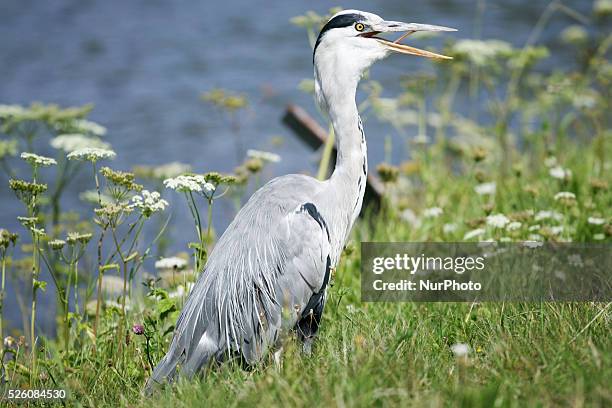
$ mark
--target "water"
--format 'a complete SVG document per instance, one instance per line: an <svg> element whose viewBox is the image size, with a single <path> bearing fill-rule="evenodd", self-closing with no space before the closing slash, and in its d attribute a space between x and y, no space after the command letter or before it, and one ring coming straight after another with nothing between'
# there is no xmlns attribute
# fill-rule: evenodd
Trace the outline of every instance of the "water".
<svg viewBox="0 0 612 408"><path fill-rule="evenodd" d="M216 87L231 89L248 95L252 104L241 122L244 147L275 151L284 159L268 168L265 177L293 172L315 172L317 156L280 123L286 103L295 102L320 119L310 97L296 89L300 79L312 77L312 57L304 30L289 23L289 19L310 9L323 13L338 3L322 1L283 2L235 0L222 2L143 0L126 1L60 0L3 0L0 4L0 103L28 104L32 101L69 105L96 104L91 119L108 127L108 140L119 154L112 167L125 170L136 164L160 164L176 160L191 164L196 171L231 171L237 164L234 139L223 116L199 100L200 93ZM375 12L389 19L436 24L459 28L456 38L469 38L475 31L476 1L360 1L351 1L351 7ZM519 46L523 44L547 2L513 0L486 3L482 28L482 37L503 39ZM428 66L428 62L415 58L396 57L376 66L371 74L393 94L399 76ZM179 197L174 197L170 234L177 251L193 238L191 222ZM23 214L23 209L8 187L3 175L0 187L0 226L13 230L19 228L15 217ZM557 36L570 20L557 14L543 33L541 42L553 48L552 63L561 65L570 61L571 55L556 52ZM395 133L384 125L371 120L366 123L371 166L383 159L382 136ZM93 186L84 171L71 185L65 195L64 208L86 209L77 199L78 192ZM231 204L224 203L216 209L214 225L221 232L231 220L235 210ZM10 295L6 307L11 326L18 326L20 317L14 296ZM590 12L591 2L577 1L564 3L586 14ZM45 332L52 332L53 320L41 318L39 323ZM55 305L51 283L42 305ZM280 147L272 144L272 136L284 136L284 142ZM50 317L54 309L42 307Z"/></svg>

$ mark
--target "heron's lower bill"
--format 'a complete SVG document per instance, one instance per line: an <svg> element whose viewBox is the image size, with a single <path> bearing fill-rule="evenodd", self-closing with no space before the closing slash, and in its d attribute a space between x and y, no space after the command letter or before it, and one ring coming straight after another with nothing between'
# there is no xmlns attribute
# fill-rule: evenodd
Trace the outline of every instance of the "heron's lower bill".
<svg viewBox="0 0 612 408"><path fill-rule="evenodd" d="M372 36L371 38L375 39L384 46L390 50L396 52L404 54L420 56L429 58L444 59L453 59L452 57L428 51L406 45L399 42L413 32L407 32L395 41L390 41L383 38Z"/></svg>

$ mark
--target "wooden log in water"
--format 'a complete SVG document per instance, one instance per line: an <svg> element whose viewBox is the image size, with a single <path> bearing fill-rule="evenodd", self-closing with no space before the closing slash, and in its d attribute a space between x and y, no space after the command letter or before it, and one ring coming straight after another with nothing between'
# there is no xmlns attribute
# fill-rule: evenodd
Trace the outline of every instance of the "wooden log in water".
<svg viewBox="0 0 612 408"><path fill-rule="evenodd" d="M303 109L298 106L293 104L289 104L283 117L283 123L292 130L297 136L314 150L318 149L326 143L328 133L322 126ZM374 174L368 174L366 188L363 202L367 205L372 204L379 205L383 192L383 184ZM336 149L334 145L331 159L330 168L334 167L336 155Z"/></svg>

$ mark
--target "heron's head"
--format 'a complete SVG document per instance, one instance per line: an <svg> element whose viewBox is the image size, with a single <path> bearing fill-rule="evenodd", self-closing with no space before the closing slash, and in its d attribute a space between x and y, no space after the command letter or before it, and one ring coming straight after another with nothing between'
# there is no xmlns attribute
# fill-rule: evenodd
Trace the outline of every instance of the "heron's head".
<svg viewBox="0 0 612 408"><path fill-rule="evenodd" d="M401 44L400 40L417 31L457 31L454 29L440 26L392 21L386 21L377 15L356 10L344 10L334 15L323 27L316 41L313 58L315 69L316 84L320 91L321 82L328 78L338 85L340 80L347 80L356 83L363 73L367 69L376 61L385 57L392 53L397 53L430 58L451 59L450 57ZM401 36L395 41L383 38L383 33L396 33Z"/></svg>

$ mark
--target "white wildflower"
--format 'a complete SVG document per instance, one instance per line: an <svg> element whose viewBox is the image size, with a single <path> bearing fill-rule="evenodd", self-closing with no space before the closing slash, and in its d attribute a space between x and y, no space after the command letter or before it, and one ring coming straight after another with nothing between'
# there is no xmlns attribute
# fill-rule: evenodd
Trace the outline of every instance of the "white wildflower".
<svg viewBox="0 0 612 408"><path fill-rule="evenodd" d="M198 175L181 175L176 177L167 179L163 182L166 188L173 189L180 192L211 192L215 190L215 186L205 180L204 176Z"/></svg>
<svg viewBox="0 0 612 408"><path fill-rule="evenodd" d="M515 231L521 228L522 224L523 223L516 221L512 221L514 222L511 222L506 225L506 229L509 231Z"/></svg>
<svg viewBox="0 0 612 408"><path fill-rule="evenodd" d="M456 343L458 344L453 344L450 348L454 355L458 358L462 358L467 357L468 354L470 350L470 348L467 344L461 343Z"/></svg>
<svg viewBox="0 0 612 408"><path fill-rule="evenodd" d="M88 148L83 148L70 152L67 156L68 160L73 160L88 161L95 162L101 159L112 159L116 157L116 153L112 150L99 148Z"/></svg>
<svg viewBox="0 0 612 408"><path fill-rule="evenodd" d="M50 144L53 148L62 150L67 153L73 152L73 151L85 148L89 148L110 149L110 144L103 142L97 138L84 136L83 134L62 134L57 136L50 141Z"/></svg>
<svg viewBox="0 0 612 408"><path fill-rule="evenodd" d="M612 1L610 0L596 0L593 5L593 12L598 16L604 16L612 14Z"/></svg>
<svg viewBox="0 0 612 408"><path fill-rule="evenodd" d="M84 133L88 133L97 136L103 136L107 133L107 129L103 126L90 120L83 119L81 120L76 120L73 124L75 128L79 131Z"/></svg>
<svg viewBox="0 0 612 408"><path fill-rule="evenodd" d="M541 228L542 227L538 224L534 225L533 225L528 228L528 230L532 232L537 231L539 231Z"/></svg>
<svg viewBox="0 0 612 408"><path fill-rule="evenodd" d="M464 236L463 239L465 240L469 240L482 235L485 233L485 230L481 228L478 228L467 232Z"/></svg>
<svg viewBox="0 0 612 408"><path fill-rule="evenodd" d="M281 161L281 157L277 154L269 152L251 149L250 148L247 152L247 157L259 159L263 161L275 163Z"/></svg>
<svg viewBox="0 0 612 408"><path fill-rule="evenodd" d="M555 235L559 235L563 233L564 229L564 227L562 226L554 226L550 228L550 230L551 234Z"/></svg>
<svg viewBox="0 0 612 408"><path fill-rule="evenodd" d="M457 230L457 224L452 223L448 223L443 225L443 231L446 235L447 234L451 233Z"/></svg>
<svg viewBox="0 0 612 408"><path fill-rule="evenodd" d="M600 241L605 239L605 234L601 233L596 233L598 234L594 234L593 237L594 240Z"/></svg>
<svg viewBox="0 0 612 408"><path fill-rule="evenodd" d="M440 216L443 212L443 210L441 208L437 207L432 207L424 210L423 215L424 217L429 218L436 218Z"/></svg>
<svg viewBox="0 0 612 408"><path fill-rule="evenodd" d="M53 165L58 165L55 159L42 156L33 153L23 152L20 156L21 158L33 166L40 166L47 167Z"/></svg>
<svg viewBox="0 0 612 408"><path fill-rule="evenodd" d="M155 262L155 268L162 270L169 269L182 270L187 267L187 261L181 258L177 257L169 257L167 258L163 258Z"/></svg>
<svg viewBox="0 0 612 408"><path fill-rule="evenodd" d="M545 166L549 168L553 167L557 165L557 158L554 156L549 156L545 158L544 162Z"/></svg>
<svg viewBox="0 0 612 408"><path fill-rule="evenodd" d="M563 215L557 212L548 210L542 210L535 214L535 215L534 219L537 221L541 221L547 219L552 219L556 221L560 221L563 219Z"/></svg>
<svg viewBox="0 0 612 408"><path fill-rule="evenodd" d="M24 112L25 110L22 106L18 105L12 105L0 104L0 118L4 118L12 116L16 116Z"/></svg>
<svg viewBox="0 0 612 408"><path fill-rule="evenodd" d="M589 217L587 220L588 223L592 225L602 225L607 221L603 218L595 217Z"/></svg>
<svg viewBox="0 0 612 408"><path fill-rule="evenodd" d="M177 162L173 162L155 167L152 171L152 177L159 179L166 179L176 177L180 175L190 171L191 167L190 165Z"/></svg>
<svg viewBox="0 0 612 408"><path fill-rule="evenodd" d="M406 222L416 228L420 227L421 225L421 221L419 217L417 217L417 216L413 210L409 208L406 208L400 213L400 217Z"/></svg>
<svg viewBox="0 0 612 408"><path fill-rule="evenodd" d="M132 206L140 209L142 214L146 217L148 217L154 213L165 210L164 209L168 206L168 202L166 200L162 199L160 193L156 191L150 192L147 190L143 190L140 195L136 195L132 197Z"/></svg>
<svg viewBox="0 0 612 408"><path fill-rule="evenodd" d="M180 298L185 296L189 294L194 285L194 283L192 282L188 282L187 284L187 288L186 288L182 285L178 285L176 289L167 295L171 298Z"/></svg>
<svg viewBox="0 0 612 408"><path fill-rule="evenodd" d="M491 195L495 194L496 190L496 183L494 182L486 182L488 183L483 183L478 185L474 187L474 191L479 195Z"/></svg>
<svg viewBox="0 0 612 408"><path fill-rule="evenodd" d="M554 167L552 167L549 171L549 175L554 178L562 180L566 180L571 178L572 174L571 170L567 169L564 168L558 165Z"/></svg>
<svg viewBox="0 0 612 408"><path fill-rule="evenodd" d="M487 216L486 220L487 224L488 225L495 228L503 228L511 221L503 214L493 214L495 215L491 215Z"/></svg>
<svg viewBox="0 0 612 408"><path fill-rule="evenodd" d="M565 191L560 192L556 193L554 197L555 201L572 201L576 199L576 197L574 193Z"/></svg>
<svg viewBox="0 0 612 408"><path fill-rule="evenodd" d="M499 40L478 40L464 39L456 42L453 48L455 53L463 55L476 65L483 66L491 59L512 52L512 46L507 42Z"/></svg>

